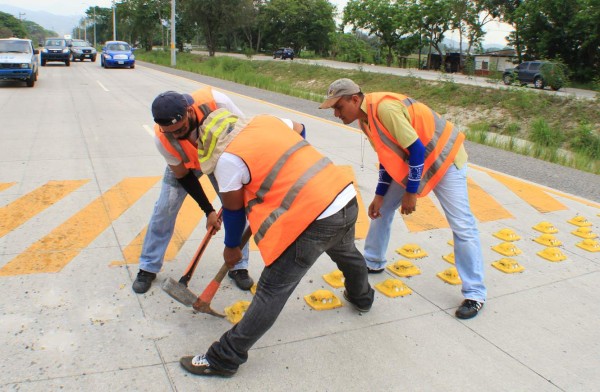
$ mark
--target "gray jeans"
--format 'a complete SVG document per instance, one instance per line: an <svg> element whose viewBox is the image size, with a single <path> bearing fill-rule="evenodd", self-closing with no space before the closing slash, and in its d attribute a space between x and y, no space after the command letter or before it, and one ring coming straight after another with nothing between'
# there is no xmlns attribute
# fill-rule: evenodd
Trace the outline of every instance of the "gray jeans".
<svg viewBox="0 0 600 392"><path fill-rule="evenodd" d="M355 223L357 218L358 206L355 198L343 208L332 216L313 222L282 255L269 266L264 268L260 278L255 296L241 321L223 335L218 342L213 343L206 354L209 363L216 369L237 370L239 366L247 361L249 350L274 323L289 298L302 278L324 251L335 262L344 275L347 294L360 307L370 307L374 298L374 290L369 286L366 264L362 255L355 246Z"/></svg>

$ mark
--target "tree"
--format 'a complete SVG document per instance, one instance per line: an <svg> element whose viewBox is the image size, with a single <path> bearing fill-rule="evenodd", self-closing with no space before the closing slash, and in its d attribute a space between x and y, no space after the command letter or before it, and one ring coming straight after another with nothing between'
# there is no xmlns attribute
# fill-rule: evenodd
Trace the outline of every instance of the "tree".
<svg viewBox="0 0 600 392"><path fill-rule="evenodd" d="M0 37L3 38L15 37L20 38L27 38L28 36L27 32L23 23L18 19L8 13L0 12Z"/></svg>
<svg viewBox="0 0 600 392"><path fill-rule="evenodd" d="M386 63L388 67L391 66L394 48L402 36L411 32L411 26L403 16L406 15L408 9L404 3L397 3L396 1L384 0L350 0L347 4L344 10L344 18L341 26L352 25L354 33L360 29L370 34L378 37L381 41L383 46L387 48Z"/></svg>
<svg viewBox="0 0 600 392"><path fill-rule="evenodd" d="M528 0L518 4L510 14L510 21L519 26L511 37L511 41L522 46L528 59L558 59L564 62L573 72L573 78L583 81L589 81L600 74L600 30L598 20L600 20L600 0Z"/></svg>
<svg viewBox="0 0 600 392"><path fill-rule="evenodd" d="M261 21L265 27L264 41L266 46L268 45L273 49L282 46L288 46L293 48L298 55L304 47L324 54L330 47L329 34L335 31L335 24L333 18L335 7L326 0L272 0L264 5Z"/></svg>

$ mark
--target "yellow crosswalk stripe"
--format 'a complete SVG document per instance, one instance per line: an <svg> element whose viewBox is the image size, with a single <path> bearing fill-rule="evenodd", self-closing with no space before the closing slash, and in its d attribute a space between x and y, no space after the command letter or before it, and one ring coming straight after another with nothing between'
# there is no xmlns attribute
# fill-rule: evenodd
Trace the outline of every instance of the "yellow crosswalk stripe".
<svg viewBox="0 0 600 392"><path fill-rule="evenodd" d="M4 191L4 190L9 188L16 184L16 182L13 182L9 183L0 183L0 191Z"/></svg>
<svg viewBox="0 0 600 392"><path fill-rule="evenodd" d="M128 178L117 184L77 213L40 240L33 244L24 252L15 257L0 269L0 276L9 276L13 275L58 272L83 250L115 220L155 184L161 177L146 177L144 178Z"/></svg>
<svg viewBox="0 0 600 392"><path fill-rule="evenodd" d="M409 215L400 215L402 216L407 227L410 232L416 232L444 228L448 228L449 226L444 216L440 212L429 196L424 196L426 197L419 198L417 202L417 207L415 212Z"/></svg>
<svg viewBox="0 0 600 392"><path fill-rule="evenodd" d="M468 177L467 182L470 203L473 214L479 221L483 222L494 221L502 219L514 218L515 217L477 184Z"/></svg>
<svg viewBox="0 0 600 392"><path fill-rule="evenodd" d="M88 179L85 180L63 181L51 181L29 193L19 198L6 206L0 208L0 238L21 225L33 217L46 209L89 181Z"/></svg>
<svg viewBox="0 0 600 392"><path fill-rule="evenodd" d="M493 178L500 182L508 188L523 200L541 213L546 213L561 210L567 210L567 207L545 192L541 187L524 182L520 180L481 168L479 170L486 172Z"/></svg>
<svg viewBox="0 0 600 392"><path fill-rule="evenodd" d="M200 209L195 201L190 197L186 197L178 216L173 236L167 248L164 261L173 261L180 250L195 228L204 217L204 213ZM148 228L146 225L143 230L123 249L124 260L114 261L110 265L137 264L140 257L144 239ZM214 201L217 195L208 177L209 176L201 176L200 182L209 200Z"/></svg>
<svg viewBox="0 0 600 392"><path fill-rule="evenodd" d="M368 207L365 206L361 193L358 187L358 183L352 166L345 165L340 167L343 171L351 176L353 180L353 184L357 194L357 200L359 209L356 223L355 228L355 239L362 239L366 238L370 222L370 218L368 216Z"/></svg>

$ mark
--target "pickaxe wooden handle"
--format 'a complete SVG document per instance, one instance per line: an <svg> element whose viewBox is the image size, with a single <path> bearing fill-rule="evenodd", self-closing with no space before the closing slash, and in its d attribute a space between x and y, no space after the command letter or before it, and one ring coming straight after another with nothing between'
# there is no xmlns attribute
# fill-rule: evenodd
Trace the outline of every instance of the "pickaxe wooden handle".
<svg viewBox="0 0 600 392"><path fill-rule="evenodd" d="M225 316L214 311L210 306L210 304L220 285L223 279L229 270L229 268L226 263L224 263L211 282L207 286L203 292L199 295L196 301L193 305L194 310L203 313L214 315L214 316L224 318ZM249 226L243 233L240 248L243 248L249 240L252 234Z"/></svg>

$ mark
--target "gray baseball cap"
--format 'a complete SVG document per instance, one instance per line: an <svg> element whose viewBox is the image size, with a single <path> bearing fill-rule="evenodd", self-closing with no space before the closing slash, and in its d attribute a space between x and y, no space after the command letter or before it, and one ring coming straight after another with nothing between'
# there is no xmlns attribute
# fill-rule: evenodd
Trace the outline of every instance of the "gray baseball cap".
<svg viewBox="0 0 600 392"><path fill-rule="evenodd" d="M326 99L319 107L319 109L325 109L330 108L343 96L356 94L361 92L360 88L355 82L350 79L346 78L342 78L337 80L330 84L327 92Z"/></svg>

